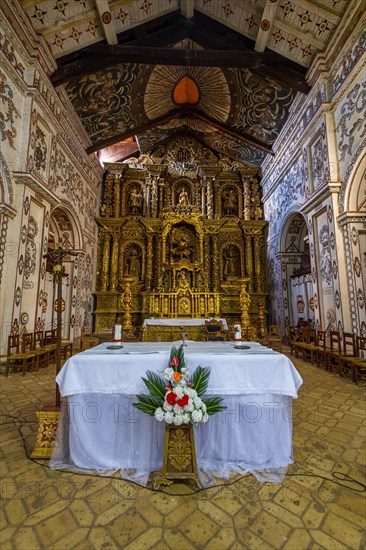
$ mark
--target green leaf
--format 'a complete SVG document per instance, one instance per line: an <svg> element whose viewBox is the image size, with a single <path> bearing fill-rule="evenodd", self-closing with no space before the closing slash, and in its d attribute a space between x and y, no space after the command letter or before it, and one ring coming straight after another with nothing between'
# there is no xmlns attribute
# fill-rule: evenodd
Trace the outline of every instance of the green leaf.
<svg viewBox="0 0 366 550"><path fill-rule="evenodd" d="M144 413L149 415L154 416L155 411L158 407L162 407L164 401L154 396L145 394L136 395L137 402L132 405Z"/></svg>
<svg viewBox="0 0 366 550"><path fill-rule="evenodd" d="M206 410L207 414L211 416L212 415L227 409L226 405L223 404L223 398L221 397L208 397L203 400L206 406Z"/></svg>
<svg viewBox="0 0 366 550"><path fill-rule="evenodd" d="M141 378L145 384L151 395L164 400L165 396L165 383L163 378L155 373L151 371L147 371L146 374L147 378Z"/></svg>
<svg viewBox="0 0 366 550"><path fill-rule="evenodd" d="M198 366L194 372L191 378L192 386L196 391L199 397L203 395L207 389L208 384L211 371L209 367L204 367Z"/></svg>

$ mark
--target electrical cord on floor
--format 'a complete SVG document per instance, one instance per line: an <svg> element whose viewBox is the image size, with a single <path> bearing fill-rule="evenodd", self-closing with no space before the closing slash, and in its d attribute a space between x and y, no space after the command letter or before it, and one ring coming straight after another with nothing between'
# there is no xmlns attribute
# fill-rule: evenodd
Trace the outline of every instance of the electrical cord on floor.
<svg viewBox="0 0 366 550"><path fill-rule="evenodd" d="M334 479L321 475L313 473L286 473L286 478L291 477L310 477L324 480L357 493L362 493L366 492L366 485L363 483L342 472L335 471L331 473ZM246 478L250 479L249 474L246 474L226 483L217 483L208 487L196 489L188 493L181 493L171 492L161 489L155 489L151 487L144 486L134 481L124 479L110 475L100 476L106 479L110 479L126 481L142 489L146 489L153 492L159 492L172 497L183 497L190 496L212 489L231 486ZM48 468L48 464L40 461L29 456L26 449L26 440L22 430L23 424L32 424L35 420L27 420L7 414L3 414L2 416L10 419L16 426L23 444L25 454L27 459L40 466ZM60 469L59 472L86 477L95 477L94 474L65 469ZM334 480L336 479L346 482L344 483ZM15 420L20 424L15 424Z"/></svg>

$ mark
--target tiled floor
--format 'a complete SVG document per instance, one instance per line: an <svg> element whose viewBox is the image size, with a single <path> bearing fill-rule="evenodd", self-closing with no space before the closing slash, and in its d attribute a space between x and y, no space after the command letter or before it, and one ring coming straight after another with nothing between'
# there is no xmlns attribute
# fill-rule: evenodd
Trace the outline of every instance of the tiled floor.
<svg viewBox="0 0 366 550"><path fill-rule="evenodd" d="M38 408L51 400L54 390L53 366L23 377L18 374L1 375L2 391L2 473L1 492L2 502L0 542L2 550L10 549L19 550L113 549L118 548L137 550L147 548L162 549L259 549L282 548L294 550L311 549L360 549L366 547L365 525L366 495L361 484L345 479L344 475L365 484L365 385L356 386L351 381L316 368L299 360L293 360L305 382L294 405L294 450L295 462L282 484L259 483L251 476L244 477L229 485L214 487L195 494L180 496L187 489L183 486L174 486L175 495L156 492L116 479L77 475L48 470L46 461L32 461L27 458L33 448L37 426L35 412Z"/></svg>

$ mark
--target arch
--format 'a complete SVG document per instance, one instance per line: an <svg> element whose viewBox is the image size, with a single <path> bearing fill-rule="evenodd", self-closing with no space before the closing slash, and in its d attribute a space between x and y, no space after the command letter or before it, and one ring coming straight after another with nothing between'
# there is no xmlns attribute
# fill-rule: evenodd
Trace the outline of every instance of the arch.
<svg viewBox="0 0 366 550"><path fill-rule="evenodd" d="M308 232L306 220L303 215L299 210L294 210L286 216L279 228L278 237L278 250L281 252L299 252L303 251L301 245L304 241L303 239Z"/></svg>
<svg viewBox="0 0 366 550"><path fill-rule="evenodd" d="M366 190L366 149L363 155L360 156L350 176L345 192L344 211L347 212L357 212L366 210L366 196L365 191L362 197L362 190Z"/></svg>
<svg viewBox="0 0 366 550"><path fill-rule="evenodd" d="M64 242L68 238L70 246L75 250L83 250L84 246L82 232L79 222L71 210L63 205L58 205L51 211L50 224L54 232L55 240ZM66 235L64 234L68 234L68 237Z"/></svg>

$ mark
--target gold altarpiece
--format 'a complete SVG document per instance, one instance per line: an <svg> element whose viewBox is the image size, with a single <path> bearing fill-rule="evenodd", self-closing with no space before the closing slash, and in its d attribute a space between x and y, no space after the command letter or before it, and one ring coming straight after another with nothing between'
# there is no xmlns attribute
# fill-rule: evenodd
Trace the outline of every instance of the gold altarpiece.
<svg viewBox="0 0 366 550"><path fill-rule="evenodd" d="M95 319L95 332L101 334L110 331L116 321L122 321L127 307L134 328L138 329L146 317L225 317L229 324L242 317L240 295L244 280L250 299L249 318L251 327L260 329L259 309L263 312L266 296L265 269L265 236L267 224L262 217L257 169L250 168L225 158L217 159L210 150L184 139L178 140L170 148L164 147L126 163L107 164L102 197L101 215L98 219L99 237ZM164 327L159 327L160 338L164 339ZM167 340L173 335L167 333ZM129 302L126 307L126 294Z"/></svg>

